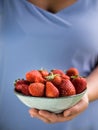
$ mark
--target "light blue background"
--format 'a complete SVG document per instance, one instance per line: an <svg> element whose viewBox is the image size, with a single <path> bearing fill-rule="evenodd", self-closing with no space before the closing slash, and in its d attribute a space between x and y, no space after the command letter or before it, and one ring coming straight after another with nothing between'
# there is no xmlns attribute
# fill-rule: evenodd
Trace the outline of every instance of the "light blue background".
<svg viewBox="0 0 98 130"><path fill-rule="evenodd" d="M91 72L98 63L98 13L97 15L98 8L98 4L97 0L93 1L94 0L80 0L72 6L62 10L55 14L46 11L31 4L25 0L0 0L0 6L2 17L0 22L1 30L0 53L0 130L30 130L34 129L39 130L39 129L48 130L93 130L98 130L98 126L97 121L98 115L96 112L98 108L98 102L91 103L89 107L85 112L75 119L69 122L49 125L44 123L38 119L34 119L30 117L28 112L29 108L23 105L17 98L14 94L13 90L14 88L13 83L15 79L20 78L25 78L25 73L30 70L35 69L39 69L43 67L49 70L54 68L58 68L64 70L69 68L73 66L78 68L81 75L86 76Z"/></svg>

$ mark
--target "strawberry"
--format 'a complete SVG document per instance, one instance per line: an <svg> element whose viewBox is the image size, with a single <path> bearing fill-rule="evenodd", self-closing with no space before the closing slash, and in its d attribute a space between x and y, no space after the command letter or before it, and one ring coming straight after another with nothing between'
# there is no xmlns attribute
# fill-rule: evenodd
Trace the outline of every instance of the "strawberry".
<svg viewBox="0 0 98 130"><path fill-rule="evenodd" d="M70 80L66 79L63 79L62 82L59 87L60 96L69 96L77 94L76 93L75 87L73 85Z"/></svg>
<svg viewBox="0 0 98 130"><path fill-rule="evenodd" d="M26 80L28 80L30 82L38 82L43 83L44 81L44 79L41 74L38 70L33 70L31 71L26 73L25 78L26 76Z"/></svg>
<svg viewBox="0 0 98 130"><path fill-rule="evenodd" d="M75 87L77 95L78 94L82 92L86 89L87 85L87 82L85 78L78 76L77 75L74 79L74 76L72 82Z"/></svg>
<svg viewBox="0 0 98 130"><path fill-rule="evenodd" d="M44 69L42 69L38 71L41 73L41 74L44 79L47 75L48 76L49 73L48 70Z"/></svg>
<svg viewBox="0 0 98 130"><path fill-rule="evenodd" d="M54 74L51 72L48 76L44 77L46 78L46 80L50 81L55 85L60 85L60 84L62 80L61 76L58 74Z"/></svg>
<svg viewBox="0 0 98 130"><path fill-rule="evenodd" d="M15 80L14 85L15 86L15 90L19 92L22 92L22 90L23 90L24 86L28 87L30 83L30 82L24 79L18 79L18 80ZM28 90L27 91L28 91ZM26 92L25 92L26 93ZM28 92L27 93L28 93ZM28 94L27 95L28 95Z"/></svg>
<svg viewBox="0 0 98 130"><path fill-rule="evenodd" d="M44 96L44 92L45 86L43 83L31 83L29 86L29 93L33 96L40 97Z"/></svg>
<svg viewBox="0 0 98 130"><path fill-rule="evenodd" d="M46 97L55 98L59 97L59 91L55 86L54 84L53 86L53 83L49 81L47 81L46 84L46 92L45 90L46 94L45 92L46 96Z"/></svg>
<svg viewBox="0 0 98 130"><path fill-rule="evenodd" d="M59 74L62 78L67 79L69 79L69 75L68 77L62 70L58 69L54 69L50 71L54 74Z"/></svg>
<svg viewBox="0 0 98 130"><path fill-rule="evenodd" d="M73 67L71 68L70 68L66 71L66 75L70 76L69 77L77 75L79 75L79 73L78 69L77 69Z"/></svg>
<svg viewBox="0 0 98 130"><path fill-rule="evenodd" d="M30 95L29 91L28 87L29 89L29 85L23 84L22 85L22 89L21 90L22 94L26 95Z"/></svg>
<svg viewBox="0 0 98 130"><path fill-rule="evenodd" d="M57 75L55 75L54 79L52 81L53 84L56 85L60 85L62 81L62 80L61 76Z"/></svg>

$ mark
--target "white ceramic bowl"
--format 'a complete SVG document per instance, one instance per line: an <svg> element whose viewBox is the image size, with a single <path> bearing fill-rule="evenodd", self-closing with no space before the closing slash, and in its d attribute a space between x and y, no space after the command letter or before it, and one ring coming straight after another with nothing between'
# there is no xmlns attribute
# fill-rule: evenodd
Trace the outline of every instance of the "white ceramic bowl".
<svg viewBox="0 0 98 130"><path fill-rule="evenodd" d="M64 110L69 108L71 107L80 101L84 94L85 94L86 90L81 93L73 96L62 97L56 98L52 98L38 97L26 96L22 94L15 91L15 95L19 98L19 100L27 106L31 108L42 109L40 110L45 110L56 113L60 113L64 111Z"/></svg>

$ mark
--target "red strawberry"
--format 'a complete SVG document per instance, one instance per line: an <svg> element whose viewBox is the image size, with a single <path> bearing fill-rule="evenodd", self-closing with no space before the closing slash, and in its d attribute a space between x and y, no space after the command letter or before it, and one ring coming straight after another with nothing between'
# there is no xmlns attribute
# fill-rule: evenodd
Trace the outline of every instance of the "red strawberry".
<svg viewBox="0 0 98 130"><path fill-rule="evenodd" d="M59 87L60 96L69 96L77 94L76 93L75 87L73 85L70 80L66 79L63 79L61 85Z"/></svg>
<svg viewBox="0 0 98 130"><path fill-rule="evenodd" d="M44 81L44 79L41 74L38 70L33 70L31 71L26 73L26 75L25 75L27 80L30 82L38 82L43 83Z"/></svg>
<svg viewBox="0 0 98 130"><path fill-rule="evenodd" d="M44 77L46 78L46 80L50 81L55 85L60 85L61 81L62 83L62 79L60 75L61 74L54 74L51 72L48 76Z"/></svg>
<svg viewBox="0 0 98 130"><path fill-rule="evenodd" d="M55 75L54 79L52 81L53 84L56 85L60 85L62 81L62 80L61 76L57 75Z"/></svg>
<svg viewBox="0 0 98 130"><path fill-rule="evenodd" d="M33 96L40 97L44 96L44 92L45 86L43 83L31 83L29 86L29 93Z"/></svg>
<svg viewBox="0 0 98 130"><path fill-rule="evenodd" d="M15 80L14 84L15 88L16 91L21 92L22 92L23 88L23 86L27 86L28 87L30 83L29 81L22 79L17 79L19 80ZM27 93L28 93L28 92L27 91Z"/></svg>
<svg viewBox="0 0 98 130"><path fill-rule="evenodd" d="M50 71L54 74L59 74L62 78L67 79L69 79L69 75L68 77L62 70L58 69L54 69Z"/></svg>
<svg viewBox="0 0 98 130"><path fill-rule="evenodd" d="M70 76L69 77L77 75L79 75L79 73L78 69L77 69L73 67L71 68L70 68L66 71L66 75Z"/></svg>
<svg viewBox="0 0 98 130"><path fill-rule="evenodd" d="M49 72L45 69L42 69L38 71L41 73L41 74L44 79L47 75L48 77Z"/></svg>
<svg viewBox="0 0 98 130"><path fill-rule="evenodd" d="M72 82L75 87L76 91L77 95L78 94L82 92L86 89L87 85L87 82L85 78L81 77L77 76L79 77L73 78Z"/></svg>
<svg viewBox="0 0 98 130"><path fill-rule="evenodd" d="M46 84L46 97L56 98L59 97L59 90L53 85L54 84L49 81L47 81Z"/></svg>
<svg viewBox="0 0 98 130"><path fill-rule="evenodd" d="M29 89L29 85L23 84L22 85L22 89L21 90L22 94L26 95L30 95L29 91L28 87Z"/></svg>

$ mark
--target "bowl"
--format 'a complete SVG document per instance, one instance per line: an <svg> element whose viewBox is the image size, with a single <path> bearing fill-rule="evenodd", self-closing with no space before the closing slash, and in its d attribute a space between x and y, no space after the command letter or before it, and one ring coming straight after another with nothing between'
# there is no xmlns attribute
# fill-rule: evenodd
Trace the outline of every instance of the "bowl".
<svg viewBox="0 0 98 130"><path fill-rule="evenodd" d="M73 106L78 103L86 92L86 91L85 89L82 93L71 96L61 97L57 98L53 98L39 97L27 96L15 91L14 90L15 94L22 103L31 108L37 108L35 109L45 110L56 113L60 113L64 111L64 110L69 108Z"/></svg>

